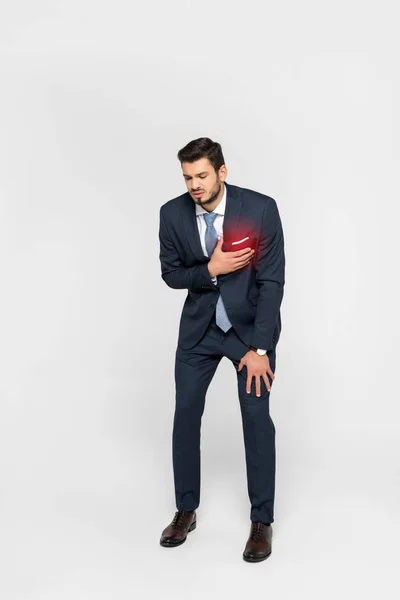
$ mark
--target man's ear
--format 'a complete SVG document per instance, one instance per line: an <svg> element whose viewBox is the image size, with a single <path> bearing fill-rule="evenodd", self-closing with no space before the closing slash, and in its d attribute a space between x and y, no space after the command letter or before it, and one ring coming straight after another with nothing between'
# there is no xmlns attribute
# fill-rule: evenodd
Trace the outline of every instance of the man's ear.
<svg viewBox="0 0 400 600"><path fill-rule="evenodd" d="M219 170L219 176L220 180L224 182L226 180L228 172L226 165L222 165Z"/></svg>

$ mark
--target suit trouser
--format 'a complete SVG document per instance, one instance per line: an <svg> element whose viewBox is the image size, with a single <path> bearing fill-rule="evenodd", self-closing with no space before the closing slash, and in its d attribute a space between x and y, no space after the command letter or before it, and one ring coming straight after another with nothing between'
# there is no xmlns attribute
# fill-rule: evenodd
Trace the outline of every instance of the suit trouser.
<svg viewBox="0 0 400 600"><path fill-rule="evenodd" d="M178 345L175 358L175 374L176 396L172 441L175 494L177 510L194 511L200 504L200 437L201 421L204 409L206 393L219 363L224 356L230 359L236 370L244 439L248 494L251 504L250 521L274 522L275 468L275 427L269 413L269 401L270 393L261 377L261 396L257 398L255 388L255 377L252 381L251 394L246 393L247 369L245 365L239 373L238 368L240 360L249 350L232 328L225 334L216 324L214 315L209 326L199 343L189 350L184 350ZM271 368L274 373L276 352L275 348L268 353Z"/></svg>

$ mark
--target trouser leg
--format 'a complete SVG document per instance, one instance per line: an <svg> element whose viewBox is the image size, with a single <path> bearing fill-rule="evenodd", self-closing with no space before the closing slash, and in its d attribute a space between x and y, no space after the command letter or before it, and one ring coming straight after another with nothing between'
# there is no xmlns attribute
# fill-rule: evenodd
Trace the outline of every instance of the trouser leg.
<svg viewBox="0 0 400 600"><path fill-rule="evenodd" d="M239 373L238 368L239 361L249 349L243 344L234 331L228 333L224 345L226 354L231 360L237 372L237 381L242 421L245 451L248 495L251 503L250 520L272 523L274 518L275 475L276 461L275 438L275 427L270 415L269 408L270 393L267 389L263 379L261 379L261 396L257 398L255 388L255 379L253 378L250 395L246 393L247 370L245 365ZM268 352L271 369L275 372L276 349Z"/></svg>
<svg viewBox="0 0 400 600"><path fill-rule="evenodd" d="M176 504L177 510L193 511L198 507L200 500L200 439L201 421L204 409L206 393L218 365L222 357L214 352L212 336L206 335L202 341L193 349L187 352L178 347L175 362L175 372L176 398L172 438L174 479Z"/></svg>
<svg viewBox="0 0 400 600"><path fill-rule="evenodd" d="M272 523L274 519L275 476L276 464L275 433L275 427L269 412L269 405L270 393L261 379L261 396L257 397L255 393L255 383L253 378L252 391L247 395L246 388L247 370L244 368L245 373L238 372L238 390L240 402L245 449L248 493L251 504L250 520ZM275 354L272 350L269 354L271 370L275 370Z"/></svg>

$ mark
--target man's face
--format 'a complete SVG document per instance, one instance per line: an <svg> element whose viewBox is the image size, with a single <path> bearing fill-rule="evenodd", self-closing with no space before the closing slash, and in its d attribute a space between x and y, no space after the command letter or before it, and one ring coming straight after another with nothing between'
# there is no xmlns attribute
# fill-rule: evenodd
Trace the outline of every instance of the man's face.
<svg viewBox="0 0 400 600"><path fill-rule="evenodd" d="M192 163L186 162L182 162L182 169L187 188L194 202L200 206L206 208L216 200L221 191L225 179L226 167L223 165L217 174L214 168L206 157Z"/></svg>

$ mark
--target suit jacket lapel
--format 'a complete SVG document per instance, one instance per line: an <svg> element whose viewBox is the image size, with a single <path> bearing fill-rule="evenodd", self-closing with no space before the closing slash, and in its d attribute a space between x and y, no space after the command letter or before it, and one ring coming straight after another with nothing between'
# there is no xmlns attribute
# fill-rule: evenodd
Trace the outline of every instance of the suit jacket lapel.
<svg viewBox="0 0 400 600"><path fill-rule="evenodd" d="M195 209L195 204L189 193L187 192L184 199L182 212L181 214L187 242L196 258L206 260L202 248L197 223L197 219Z"/></svg>
<svg viewBox="0 0 400 600"><path fill-rule="evenodd" d="M238 190L229 184L225 183L227 189L226 206L223 227L224 243L223 250L234 240L238 226L242 205L242 201L238 194Z"/></svg>

